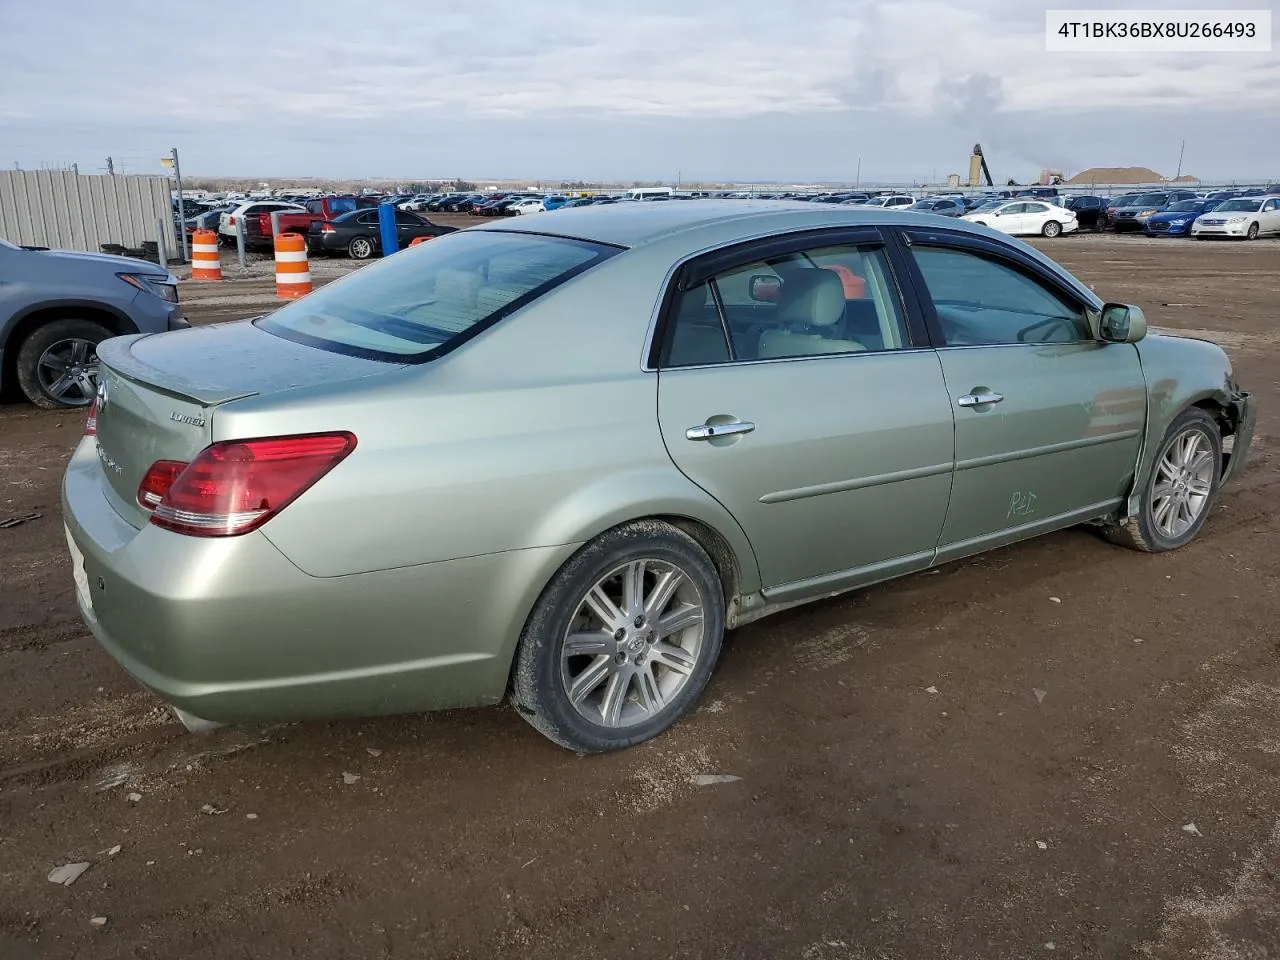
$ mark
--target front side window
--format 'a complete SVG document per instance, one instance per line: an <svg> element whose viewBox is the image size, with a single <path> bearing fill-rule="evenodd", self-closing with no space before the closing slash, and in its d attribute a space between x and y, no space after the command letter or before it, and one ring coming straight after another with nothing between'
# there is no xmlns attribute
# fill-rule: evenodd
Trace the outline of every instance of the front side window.
<svg viewBox="0 0 1280 960"><path fill-rule="evenodd" d="M393 361L425 360L478 326L493 321L541 297L565 281L617 253L617 248L583 241L491 231L459 231L385 259L323 287L256 322L262 329L285 338L336 352Z"/></svg>
<svg viewBox="0 0 1280 960"><path fill-rule="evenodd" d="M1092 340L1084 309L1023 270L994 257L962 249L913 244L912 251L934 305L945 347L1032 343L1060 343Z"/></svg>
<svg viewBox="0 0 1280 960"><path fill-rule="evenodd" d="M849 244L824 246L785 254L727 270L679 294L671 310L664 366L685 366L900 349L910 346L898 292L881 247Z"/></svg>

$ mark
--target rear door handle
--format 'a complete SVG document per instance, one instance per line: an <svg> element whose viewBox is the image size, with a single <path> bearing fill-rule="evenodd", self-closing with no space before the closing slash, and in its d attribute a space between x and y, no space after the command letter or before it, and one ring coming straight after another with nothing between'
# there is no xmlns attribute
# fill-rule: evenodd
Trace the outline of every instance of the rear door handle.
<svg viewBox="0 0 1280 960"><path fill-rule="evenodd" d="M963 407L972 407L983 405L998 403L1004 399L1004 395L997 393L986 391L988 392L974 393L961 396L957 400L957 405Z"/></svg>
<svg viewBox="0 0 1280 960"><path fill-rule="evenodd" d="M703 424L688 428L685 435L688 440L695 441L709 440L716 437L750 433L756 429L756 423L738 420L724 423Z"/></svg>

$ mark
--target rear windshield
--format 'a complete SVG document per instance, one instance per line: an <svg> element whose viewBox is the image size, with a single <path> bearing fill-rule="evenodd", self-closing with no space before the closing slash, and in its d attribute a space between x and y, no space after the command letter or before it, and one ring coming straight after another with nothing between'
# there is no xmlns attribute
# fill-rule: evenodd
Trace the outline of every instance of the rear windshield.
<svg viewBox="0 0 1280 960"><path fill-rule="evenodd" d="M620 248L583 241L518 233L479 230L456 232L395 254L333 282L257 321L262 329L287 339L336 352L389 361L408 362L427 360L552 290L558 285L618 252Z"/></svg>

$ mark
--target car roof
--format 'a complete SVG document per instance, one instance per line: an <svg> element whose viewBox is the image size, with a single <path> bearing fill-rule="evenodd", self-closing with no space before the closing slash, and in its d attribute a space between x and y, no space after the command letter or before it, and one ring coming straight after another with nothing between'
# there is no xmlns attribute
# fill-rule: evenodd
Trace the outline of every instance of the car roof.
<svg viewBox="0 0 1280 960"><path fill-rule="evenodd" d="M981 228L957 223L956 219L914 212L898 213L887 209L774 200L745 201L741 200L697 199L678 203L593 205L560 209L548 216L480 225L469 229L547 234L632 248L681 236L691 251L702 247L783 232L830 227L897 225L918 227L930 224L985 234Z"/></svg>

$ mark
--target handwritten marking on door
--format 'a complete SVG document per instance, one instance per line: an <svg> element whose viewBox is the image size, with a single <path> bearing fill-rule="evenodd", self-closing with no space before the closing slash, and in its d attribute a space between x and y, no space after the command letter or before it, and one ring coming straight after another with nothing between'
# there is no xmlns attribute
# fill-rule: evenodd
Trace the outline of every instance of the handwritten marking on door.
<svg viewBox="0 0 1280 960"><path fill-rule="evenodd" d="M1007 514L1007 518L1031 516L1034 512L1034 506L1038 496L1032 491L1023 492L1019 491L1012 494Z"/></svg>

